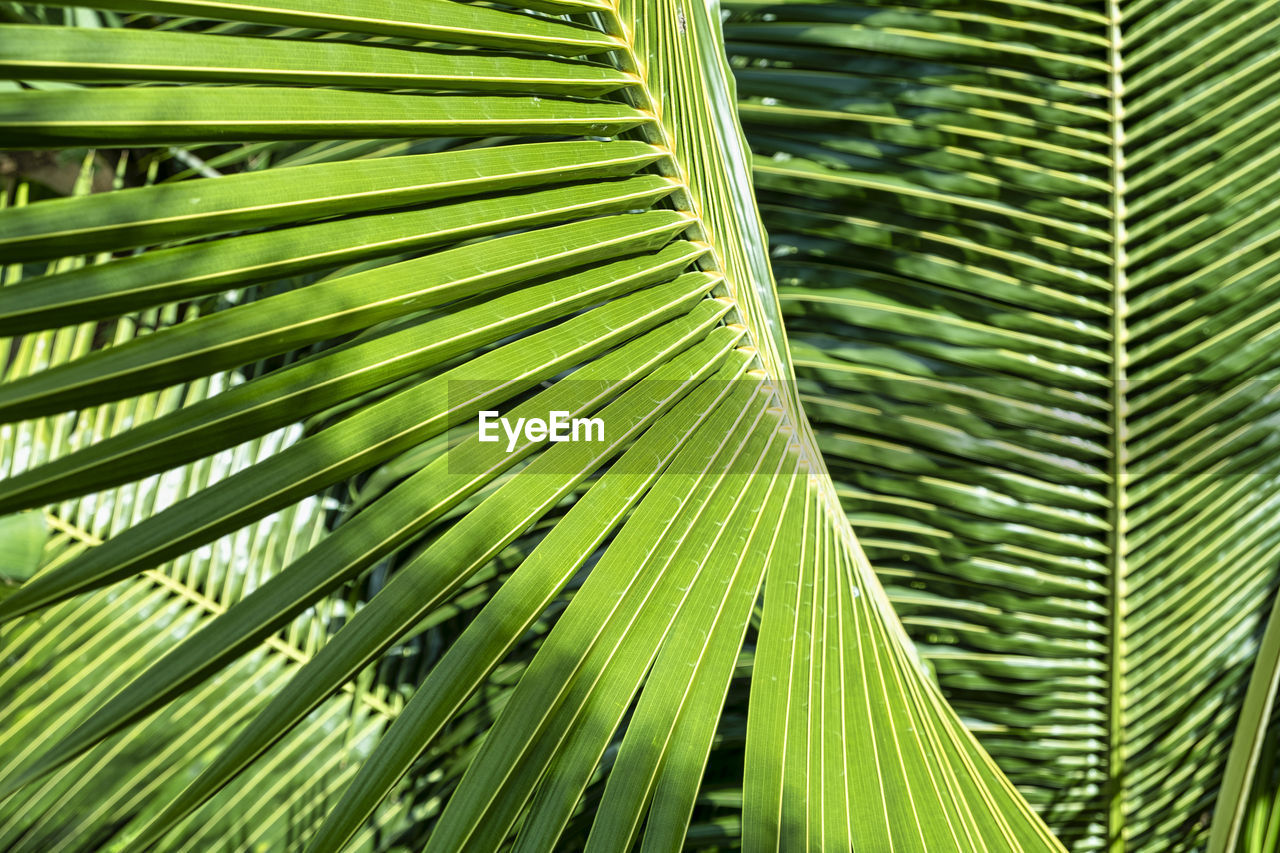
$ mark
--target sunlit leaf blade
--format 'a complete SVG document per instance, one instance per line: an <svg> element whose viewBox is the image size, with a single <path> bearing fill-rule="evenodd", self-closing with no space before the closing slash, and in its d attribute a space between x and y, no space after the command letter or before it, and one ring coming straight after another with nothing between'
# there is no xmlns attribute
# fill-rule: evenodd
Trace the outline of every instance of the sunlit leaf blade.
<svg viewBox="0 0 1280 853"><path fill-rule="evenodd" d="M434 606L446 599L463 580L494 557L541 515L569 493L589 473L640 431L722 358L737 336L727 328L658 368L611 405L597 412L589 407L573 414L595 414L616 426L613 442L597 449L589 445L564 445L548 451L518 473L404 568L387 586L386 593L355 616L348 634L352 639L329 646L330 654L321 653L296 687L221 755L192 790L171 806L142 837L162 835L182 814L222 787L228 780L331 692L352 677L382 652ZM658 358L687 344L690 332L705 332L706 322L685 331L686 339L673 338L665 348L642 338L636 346L618 351L618 360L627 359L648 368ZM465 455L484 452L478 443L469 440L454 450L451 465L463 470L461 478L430 466L423 473L423 482L478 481L487 471L472 473ZM503 460L504 467L514 464L537 447L531 445ZM604 376L616 375L607 358L594 365ZM574 381L600 381L600 398L616 391L594 377ZM651 353L649 365L643 365L638 354L646 349ZM537 411L542 402L536 398L526 408ZM417 495L396 494L401 501L412 501Z"/></svg>
<svg viewBox="0 0 1280 853"><path fill-rule="evenodd" d="M223 391L216 396L11 478L0 489L0 506L29 506L79 493L87 488L113 485L193 460L234 443L330 407L525 328L569 315L605 299L668 279L702 254L702 249L687 243L673 243L658 253L599 266L587 272L517 291L413 326L297 363Z"/></svg>
<svg viewBox="0 0 1280 853"><path fill-rule="evenodd" d="M1259 827L1255 826L1251 837L1246 836L1250 801L1256 790L1264 793L1270 785L1271 767L1275 745L1267 742L1275 707L1277 687L1280 682L1280 622L1276 619L1280 606L1279 600L1270 614L1237 723L1230 754L1223 775L1223 784L1216 803L1207 849L1213 853L1223 853L1243 848L1258 850L1264 843L1259 837Z"/></svg>
<svg viewBox="0 0 1280 853"><path fill-rule="evenodd" d="M78 91L0 92L0 130L15 149L102 144L120 147L205 142L240 142L261 140L478 135L570 133L596 136L613 135L646 122L647 116L621 104L519 96L423 96L269 87L256 88L253 99L247 101L223 87L145 87L134 90L104 89L88 100Z"/></svg>
<svg viewBox="0 0 1280 853"><path fill-rule="evenodd" d="M672 191L673 187L652 184L652 176L623 182L627 187L607 183L588 189L578 186L504 200L472 202L309 225L293 229L288 243L276 231L144 253L110 263L44 276L10 289L14 292L4 301L0 324L15 333L39 328L53 319L90 320L114 316L122 311L153 306L174 299L202 296L230 288L259 284L277 275L314 273L342 264L488 235L506 228L553 223L585 212L610 213Z"/></svg>
<svg viewBox="0 0 1280 853"><path fill-rule="evenodd" d="M112 29L54 30L43 27L11 27L0 49L0 75L14 74L26 79L49 79L93 82L164 81L271 83L346 86L375 89L440 89L506 92L519 91L594 97L636 82L631 76L603 64L485 53L418 50L392 50L330 42L201 37L195 34Z"/></svg>
<svg viewBox="0 0 1280 853"><path fill-rule="evenodd" d="M538 614L627 513L685 443L697 434L741 378L748 356L739 350L709 384L696 390L628 450L616 470L610 472L578 502L486 606L420 688L378 747L378 759L368 762L312 842L315 850L339 849L408 768L420 750L437 733L468 692L475 689L482 675L498 663L530 626Z"/></svg>
<svg viewBox="0 0 1280 853"><path fill-rule="evenodd" d="M804 479L796 476L795 457L781 457L779 470L762 472L771 479L759 486L768 490L727 584L714 573L700 575L659 653L622 744L588 843L588 849L630 849L651 801L643 850L680 850L718 719L767 565L786 565L794 558L787 548L801 541L792 531L801 530L803 518L793 508L802 501ZM779 519L791 524L770 524Z"/></svg>
<svg viewBox="0 0 1280 853"><path fill-rule="evenodd" d="M116 537L59 572L41 576L0 604L0 618L9 618L149 568L395 455L509 398L664 321L682 315L712 286L702 276L689 276L649 291L637 293L491 352L368 407L330 429L306 439L247 470L206 489ZM689 315L696 320L721 314L719 304L705 301ZM449 393L451 382L479 391L463 395ZM485 380L499 369L506 372L499 381Z"/></svg>
<svg viewBox="0 0 1280 853"><path fill-rule="evenodd" d="M0 746L6 768L22 761L65 734L87 707L130 679L136 666L179 633L208 618L237 596L242 585L276 571L291 551L308 547L325 534L323 504L308 500L241 532L207 553L188 555L119 588L43 612L40 619L6 630L4 638L10 662L0 679L7 715ZM17 850L55 837L64 847L93 837L183 785L190 768L180 756L210 748L257 703L287 680L293 663L308 656L316 640L313 625L333 615L328 603L319 613L301 620L221 678L206 683L186 702L177 703L148 723L118 737L24 798L10 798L0 810L0 845ZM192 466L108 493L109 500L77 499L64 502L44 514L50 533L43 552L47 571L174 498L173 494L200 488L298 438L296 427L245 444ZM132 422L140 422L216 391L226 377L216 375L191 386L83 413L76 431L44 419L10 427L0 445L0 465L10 473L32 463L32 456L61 453ZM261 804L274 810L292 796L325 797L336 781L324 779L335 767L333 752L313 751L321 742L312 728L296 731L287 747L296 759L287 769L262 767L247 783L258 788ZM2 343L8 379L84 352L90 342L85 327L70 327ZM330 722L352 713L352 734L377 728L388 706L374 696L352 703L346 691L317 716ZM204 815L211 832L233 836L245 829L240 814ZM138 325L172 323L171 312L154 312L122 321L116 339L125 340ZM284 843L290 821L263 821L252 832L267 843ZM235 555L247 552L259 555L249 574ZM73 811L58 805L78 800L86 805ZM76 677L85 670L96 673L92 682ZM21 206L27 187L20 184L16 202ZM281 782L295 794L279 796Z"/></svg>
<svg viewBox="0 0 1280 853"><path fill-rule="evenodd" d="M39 513L16 513L0 518L0 566L4 567L1 572L6 586L14 585L29 578L41 563L44 544L48 536L47 524ZM3 594L7 595L12 589L5 589Z"/></svg>
<svg viewBox="0 0 1280 853"><path fill-rule="evenodd" d="M857 544L802 408L714 3L535 0L525 8L435 1L357 0L353 4L120 0L112 34L23 23L0 53L0 70L25 84L0 92L0 123L13 147L166 148L116 176L117 189L0 211L8 250L28 266L0 300L0 327L25 341L64 321L116 330L109 347L89 334L45 364L12 372L0 393L0 413L26 435L30 423L62 425L225 374L200 395L29 458L0 489L0 506L39 507L101 489L103 511L121 516L92 547L68 554L0 603L6 629L30 639L47 613L72 614L44 647L133 650L36 733L29 716L0 726L13 734L1 783L0 840L16 849L100 844L169 850L245 847L465 850L676 849L695 844L834 849L885 837L897 844L1047 851L1061 848L939 697ZM76 625L86 601L148 601L187 589L164 570L318 500L323 537L263 556L251 536L180 627L115 625L116 608ZM111 496L281 431L291 440L133 514ZM599 415L607 438L579 443L530 433L504 447L480 439L476 418L493 409L510 418ZM1046 319L1011 327L1003 346L1039 341L1044 361L1097 370L1090 339L1053 338L1062 325ZM953 344L970 344L986 330L959 305L938 305ZM101 793L122 744L157 752L128 770L125 789ZM850 296L843 310L913 324L928 315ZM215 724L174 736L166 731L175 709ZM117 317L139 309L166 317L144 333ZM161 787L146 781L160 754L173 769ZM1043 288L1033 295L1045 315L1062 301ZM784 664L787 690L758 688ZM1034 55L1048 67L1071 66L1070 55ZM18 666L31 674L44 658L32 652Z"/></svg>
<svg viewBox="0 0 1280 853"><path fill-rule="evenodd" d="M8 384L0 398L0 419L45 415L119 398L123 389L157 390L215 369L230 368L466 298L473 298L531 279L660 247L687 224L687 218L667 210L634 215L623 215L512 235L326 281L179 325Z"/></svg>
<svg viewBox="0 0 1280 853"><path fill-rule="evenodd" d="M0 246L12 260L35 260L60 257L69 243L84 251L121 249L282 224L292 225L342 214L362 213L475 195L630 175L661 157L661 151L646 145L625 142L610 144L582 141L443 152L438 154L321 164L226 176L216 181L181 182L126 190L79 199L63 199L3 212ZM434 230L446 232L453 219L481 223L484 210L511 214L512 197L502 208L475 202L464 208L438 210L442 222ZM314 231L298 232L305 240L285 244L301 260L317 250L332 251L331 241L339 236L330 229L319 239L309 237ZM39 278L5 293L4 314L18 313L8 305L47 287ZM185 252L184 262L209 264L208 249ZM251 252L256 244L248 238L235 244L238 256ZM118 265L108 264L81 274L109 275ZM155 304L176 296L209 291L166 293ZM330 257L328 263L358 259L358 255ZM357 235L372 244L383 243L372 234ZM391 254L395 247L378 245L379 255ZM142 256L151 265L168 255ZM404 232L419 224L411 216ZM222 281L222 288L247 281ZM431 245L419 242L403 248Z"/></svg>
<svg viewBox="0 0 1280 853"><path fill-rule="evenodd" d="M511 703L521 711L504 714L485 741L431 839L433 849L498 849L545 772L550 785L584 784L583 771L589 773L649 665L654 643L645 641L652 631L662 637L684 594L717 537L706 528L717 524L735 534L734 512L741 504L743 483L725 482L731 465L753 473L774 441L772 431L758 429L770 401L756 386L725 408L702 442L690 444L672 464L684 467L701 460L699 473L665 477L632 520L645 547L639 556L619 547L597 565L544 647L556 651L536 658L530 673L546 672L545 677L523 679ZM565 763L578 760L554 775L548 771L563 754ZM592 716L585 715L588 702L595 697L602 704ZM662 606L646 607L651 599Z"/></svg>
<svg viewBox="0 0 1280 853"><path fill-rule="evenodd" d="M622 47L623 42L593 28L544 17L533 17L447 0L418 0L412 4L382 0L351 0L339 11L323 0L291 0L285 4L263 0L237 0L234 4L220 0L105 0L99 7L122 11L203 18L361 34L400 37L429 42L441 42L475 46L531 49L536 53L573 55L597 53ZM551 7L557 10L591 8L598 4L534 3L529 8Z"/></svg>

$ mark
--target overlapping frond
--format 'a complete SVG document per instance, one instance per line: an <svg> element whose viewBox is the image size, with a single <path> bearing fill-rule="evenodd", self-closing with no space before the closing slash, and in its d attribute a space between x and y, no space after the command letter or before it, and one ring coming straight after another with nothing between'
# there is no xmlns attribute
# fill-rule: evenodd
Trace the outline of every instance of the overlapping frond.
<svg viewBox="0 0 1280 853"><path fill-rule="evenodd" d="M949 698L1004 769L1073 849L1194 850L1204 837L1253 656L1277 581L1277 359L1278 240L1275 79L1280 72L1274 16L1263 3L975 3L732 3L726 36L743 100L739 110L756 156L754 171L803 397L846 510L897 609Z"/></svg>
<svg viewBox="0 0 1280 853"><path fill-rule="evenodd" d="M426 845L429 850L521 849L672 850L690 844L768 849L864 847L1054 850L1058 844L945 704L922 668L851 533L798 402L715 11L704 3L537 0L518 10L457 2L118 0L125 27L104 37L59 28L15 27L0 52L5 75L60 84L0 93L0 132L20 147L171 146L186 169L161 184L23 206L0 217L4 253L19 263L93 252L95 261L0 289L0 329L24 342L67 317L94 329L127 312L171 310L182 322L98 347L0 386L3 418L72 417L223 374L242 378L0 482L0 507L13 512L156 476L289 428L295 440L131 523L34 578L0 602L9 633L31 631L45 613L117 595L149 595L164 568L332 488L347 498L338 524L304 550L290 550L180 636L159 634L132 681L98 685L78 718L3 770L18 845L31 843L31 797L62 814L118 816L103 833L132 848L207 849L219 826L203 816L268 810L272 771L293 762L323 783L290 846L333 851L349 843ZM208 711L204 698L219 683L254 692L253 704L216 718L227 734L214 749L171 754L190 785L131 812L92 789L94 755L155 722ZM602 442L554 443L528 434L504 451L478 439L480 409L526 418L561 411L606 422ZM439 642L398 714L364 714L360 673L379 672L412 635ZM247 675L298 623L338 600L347 608L269 685ZM189 305L253 286L262 297L200 313ZM382 839L386 810L407 812L404 833ZM58 843L76 850L101 842L69 831Z"/></svg>
<svg viewBox="0 0 1280 853"><path fill-rule="evenodd" d="M221 540L111 588L61 604L9 630L5 637L6 668L0 687L6 697L6 724L0 744L6 766L20 766L76 728L93 706L131 680L176 639L200 628L325 535L327 509L321 500L307 499ZM176 795L192 778L194 766L180 758L216 748L318 649L341 601L333 600L292 622L282 634L143 725L108 740L0 809L0 843L9 848L79 849L109 836L126 820L154 809L155 800ZM331 798L341 786L346 758L332 748L334 739L348 738L355 750L367 752L370 739L394 714L395 696L376 696L363 688L329 700L258 768L202 811L192 829L192 841L237 837L280 846L317 814L304 815L310 800ZM200 461L93 495L72 497L44 508L6 517L12 524L37 522L44 532L42 571L55 572L129 526L297 441L301 428L275 429ZM22 473L219 393L241 377L219 371L190 383L80 411L6 425L3 445L6 482L21 478ZM106 331L94 323L51 329L4 342L8 383L84 356L104 330L120 344L149 329L171 326L177 318L171 308L152 309L120 318ZM23 272L10 266L6 286L19 287ZM20 206L30 188L20 184L14 200ZM73 263L57 263L49 272L68 272ZM3 572L8 578L19 566L7 559ZM63 808L68 801L86 803L78 812Z"/></svg>

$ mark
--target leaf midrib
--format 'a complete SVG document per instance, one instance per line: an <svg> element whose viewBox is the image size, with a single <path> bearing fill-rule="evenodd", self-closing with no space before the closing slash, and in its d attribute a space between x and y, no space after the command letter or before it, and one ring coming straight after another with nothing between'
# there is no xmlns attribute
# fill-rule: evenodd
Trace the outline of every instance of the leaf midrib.
<svg viewBox="0 0 1280 853"><path fill-rule="evenodd" d="M658 100L653 95L648 75L636 52L634 34L624 25L615 0L607 12L597 13L602 32L624 44L621 48L607 55L618 69L635 77L636 84L613 94L654 119L633 129L631 133L663 152L672 173L664 175L679 184L680 188L671 198L675 207L693 217L696 242L708 246L704 270L720 275L727 284L731 277L720 246L705 226L705 217L694 194L684 166L677 157L658 110ZM833 524L843 548L850 553L860 553L855 534L840 501L834 480L828 470L811 427L799 410L791 405L792 397L782 391L786 384L795 382L794 375L779 375L781 367L791 365L786 352L774 358L763 357L768 348L751 319L740 303L737 287L726 287L725 297L735 306L725 323L738 323L746 329L745 345L754 350L752 366L761 369L776 385L784 422L798 439L800 459L807 464L811 485L815 487L829 523Z"/></svg>
<svg viewBox="0 0 1280 853"><path fill-rule="evenodd" d="M1110 384L1111 431L1109 443L1108 514L1109 613L1108 626L1108 851L1122 853L1126 849L1125 746L1126 657L1125 628L1127 617L1127 473L1129 465L1127 423L1128 419L1127 382L1127 278L1125 190L1123 40L1119 0L1108 0L1108 63L1110 71L1111 201L1112 226Z"/></svg>

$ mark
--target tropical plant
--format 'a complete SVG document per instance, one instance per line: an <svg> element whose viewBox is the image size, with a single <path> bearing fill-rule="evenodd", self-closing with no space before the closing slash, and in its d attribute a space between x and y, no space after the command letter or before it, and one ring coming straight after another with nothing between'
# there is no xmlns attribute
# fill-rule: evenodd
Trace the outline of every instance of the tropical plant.
<svg viewBox="0 0 1280 853"><path fill-rule="evenodd" d="M17 79L124 83L25 87L0 96L0 126L12 147L155 147L230 141L268 146L176 155L205 176L172 181L153 158L141 186L5 210L0 242L21 279L4 288L4 329L17 351L0 410L20 430L2 511L55 505L49 523L88 546L45 567L0 605L9 627L11 719L5 730L6 845L27 848L269 846L413 845L426 833L428 850L551 849L577 838L591 849L677 849L690 837L757 847L883 845L893 834L922 844L1053 849L1054 841L925 679L851 534L799 410L718 31L711 9L679 3L534 2L525 13L453 2L324 4L112 3L147 16L105 29L13 25L4 34L4 64ZM526 441L511 455L448 432L494 407L602 415L611 431L603 446ZM370 669L426 619L451 606L467 616L405 703ZM350 480L342 522L311 544L323 505L300 503ZM410 154L391 140L436 138L438 150ZM221 155L259 157L234 176ZM178 469L175 485L128 486ZM100 503L75 496L125 487ZM32 466L45 447L72 451ZM374 746L370 728L394 719ZM115 347L91 343L114 328ZM568 584L567 607L548 610Z"/></svg>
<svg viewBox="0 0 1280 853"><path fill-rule="evenodd" d="M0 215L0 334L6 334L0 507L18 589L5 592L0 846L15 849L461 849L1060 850L1037 811L1073 849L1178 850L1200 846L1220 787L1216 849L1267 845L1276 781L1267 734L1280 638L1259 644L1276 582L1272 289L1269 100L1277 51L1261 4L1103 7L972 1L896 6L738 2L716 5L685 0L538 0L526 3L119 0L101 14L13 5L0 38L0 130L8 148L71 150L83 165L73 198L34 200L19 181ZM506 455L476 440L480 409L600 415L610 427L602 446L528 440Z"/></svg>
<svg viewBox="0 0 1280 853"><path fill-rule="evenodd" d="M1004 770L1072 850L1202 850L1216 806L1214 850L1230 850L1269 715L1276 650L1263 651L1248 704L1245 693L1275 592L1280 541L1276 311L1280 292L1276 85L1280 78L1279 23L1262 3L1153 3L735 3L725 31L742 98L739 112L756 153L754 174L804 404L854 530L949 700Z"/></svg>

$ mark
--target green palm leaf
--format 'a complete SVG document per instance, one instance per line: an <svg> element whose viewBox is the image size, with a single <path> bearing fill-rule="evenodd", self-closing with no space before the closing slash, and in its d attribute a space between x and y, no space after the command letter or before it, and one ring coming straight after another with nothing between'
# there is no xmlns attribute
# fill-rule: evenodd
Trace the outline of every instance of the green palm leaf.
<svg viewBox="0 0 1280 853"><path fill-rule="evenodd" d="M0 687L6 696L5 764L20 764L67 735L94 705L128 682L147 661L183 635L211 621L249 585L279 570L295 552L313 546L325 533L325 506L310 498L238 532L213 549L192 553L115 587L66 602L6 631L7 667ZM323 602L322 615L301 617L263 647L140 726L102 744L18 799L12 797L1 809L4 847L43 845L66 849L91 847L111 833L121 814L144 813L153 799L174 796L190 782L195 768L184 758L212 748L263 702L254 685L277 690L316 649L318 630L343 602ZM243 783L261 794L254 815L224 809L208 813L206 831L230 840L251 824L258 839L284 839L287 816L301 801L330 798L340 785L341 753L324 750L325 735L346 731L357 749L393 717L386 698L352 690L326 703L307 727L296 730L270 763L264 762ZM133 521L297 441L302 431L296 427L274 431L191 465L93 496L68 500L46 509L44 517L54 535L44 544L46 572L79 557ZM74 422L50 417L11 426L3 444L5 470L21 469L46 454L63 455L133 423L145 423L215 394L236 378L222 372L190 384L80 412ZM4 343L10 380L84 353L93 344L93 325L48 330ZM166 309L123 320L115 330L115 340L124 342L143 328L174 323L173 311ZM42 516L35 511L7 517L8 525ZM293 755L289 771L281 772L279 755ZM84 802L75 812L57 808L60 802Z"/></svg>
<svg viewBox="0 0 1280 853"><path fill-rule="evenodd" d="M1 835L12 849L366 848L667 850L703 844L763 849L1061 849L938 695L856 542L801 410L715 8L700 4L540 0L518 10L439 0L269 3L109 2L124 25L108 34L22 24L4 31L0 69L18 81L55 81L0 92L0 126L13 147L192 145L151 156L148 185L0 210L0 245L13 266L0 295L0 326L19 351L37 341L41 358L17 358L0 389L0 415L49 459L14 454L0 497L5 512L46 507L53 527L83 536L0 603L20 697L4 706ZM478 440L475 417L489 408L520 417L561 410L606 421L606 442L558 445L531 436L505 454ZM175 500L134 506L138 481L189 471ZM105 674L91 683L66 663L46 679L46 660L77 646ZM80 525L75 505L110 507L111 525ZM70 349L49 328L81 322ZM45 442L49 429L75 430L75 443ZM170 401L131 418L122 411L159 397ZM94 330L113 328L113 346L93 345ZM238 452L234 467L205 463Z"/></svg>
<svg viewBox="0 0 1280 853"><path fill-rule="evenodd" d="M805 404L843 505L904 622L956 710L1064 841L1076 850L1201 850L1277 581L1280 529L1272 522L1280 495L1276 453L1277 299L1276 134L1277 24L1264 3L979 3L733 3L725 32L742 99L739 111L756 155L754 174ZM1230 820L1265 729L1274 650L1261 667L1219 813Z"/></svg>

